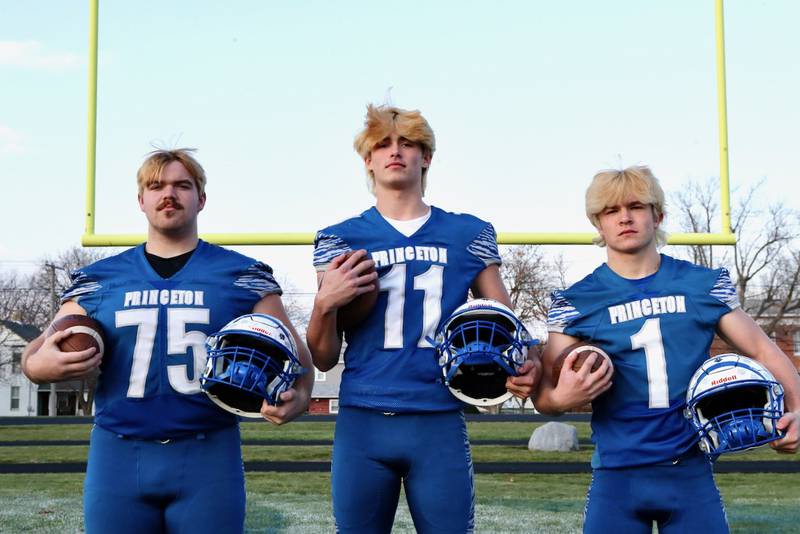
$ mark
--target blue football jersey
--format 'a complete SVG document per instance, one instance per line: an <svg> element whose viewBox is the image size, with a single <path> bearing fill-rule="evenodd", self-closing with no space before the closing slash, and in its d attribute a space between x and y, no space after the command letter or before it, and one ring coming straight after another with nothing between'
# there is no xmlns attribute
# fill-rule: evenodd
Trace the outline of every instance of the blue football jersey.
<svg viewBox="0 0 800 534"><path fill-rule="evenodd" d="M611 389L593 401L592 428L596 447L592 466L611 468L650 464L674 459L696 444L697 436L682 413L690 377L707 357L720 318L739 306L737 294L726 269L712 270L663 255L657 273L642 281L633 281L620 277L605 264L567 290L554 292L548 318L548 329L592 342L606 351L612 359L615 371Z"/></svg>
<svg viewBox="0 0 800 534"><path fill-rule="evenodd" d="M376 305L369 317L354 329L346 332L345 368L340 388L340 404L397 413L446 411L460 409L462 405L443 384L442 374L431 342L440 323L467 299L469 289L477 275L489 265L500 263L495 232L491 225L471 215L450 213L431 206L431 216L410 238L399 232L373 207L358 216L321 230L315 240L314 263L317 270L324 270L333 258L350 250L366 249L376 264L380 290Z"/></svg>
<svg viewBox="0 0 800 534"><path fill-rule="evenodd" d="M235 425L236 417L213 404L201 390L199 380L206 363L205 339L208 335L219 330L235 317L251 312L254 306L263 296L282 293L269 266L241 254L201 241L186 264L170 278L161 278L148 263L141 245L78 270L72 274L72 285L62 296L62 301L73 300L85 309L87 314L99 322L105 332L106 344L95 396L96 410L95 421L99 426L122 435L145 439L163 439Z"/></svg>

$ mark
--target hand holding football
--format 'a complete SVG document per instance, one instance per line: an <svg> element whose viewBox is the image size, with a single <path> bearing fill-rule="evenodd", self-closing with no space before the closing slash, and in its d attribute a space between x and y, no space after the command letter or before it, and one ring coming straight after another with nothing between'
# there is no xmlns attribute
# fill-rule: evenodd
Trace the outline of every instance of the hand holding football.
<svg viewBox="0 0 800 534"><path fill-rule="evenodd" d="M72 315L67 315L57 318L47 329L45 333L45 337L49 337L59 331L71 331L70 335L59 341L58 346L62 352L79 352L94 347L101 356L104 351L104 343L102 330L98 322L86 315L74 314Z"/></svg>
<svg viewBox="0 0 800 534"><path fill-rule="evenodd" d="M379 294L379 284L376 278L372 283L373 289L356 297L347 304L339 308L337 314L337 329L340 331L348 330L360 324L371 312ZM370 260L369 255L365 255L362 259L352 266L352 269L361 271L360 276L368 275L376 272L375 266L361 267L362 262ZM356 251L350 251L345 254L345 261L353 255Z"/></svg>
<svg viewBox="0 0 800 534"><path fill-rule="evenodd" d="M562 368L567 357L575 353L577 356L572 367L574 371L579 371L583 366L587 358L594 353L598 354L593 363L590 372L594 372L599 368L602 363L604 358L608 360L611 366L611 361L608 355L600 348L585 341L578 341L565 348L559 355L554 362L552 368L552 381L553 387L557 386Z"/></svg>

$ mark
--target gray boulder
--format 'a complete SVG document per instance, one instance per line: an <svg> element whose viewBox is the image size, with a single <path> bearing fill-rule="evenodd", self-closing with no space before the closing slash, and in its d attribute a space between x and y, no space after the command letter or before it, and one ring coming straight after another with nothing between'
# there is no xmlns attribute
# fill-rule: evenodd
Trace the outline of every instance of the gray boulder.
<svg viewBox="0 0 800 534"><path fill-rule="evenodd" d="M566 452L579 450L579 445L577 431L575 427L564 423L556 422L549 422L534 430L528 444L528 449L532 451L557 451Z"/></svg>

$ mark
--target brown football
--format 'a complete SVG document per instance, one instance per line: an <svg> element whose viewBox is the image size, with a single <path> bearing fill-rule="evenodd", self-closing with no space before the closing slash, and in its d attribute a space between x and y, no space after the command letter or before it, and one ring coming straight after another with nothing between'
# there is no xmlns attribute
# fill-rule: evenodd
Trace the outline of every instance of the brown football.
<svg viewBox="0 0 800 534"><path fill-rule="evenodd" d="M586 341L578 341L565 348L559 355L554 362L552 368L552 379L553 387L556 387L560 377L560 373L566 358L576 351L578 355L573 365L573 371L579 371L588 357L593 353L597 353L600 357L596 358L592 365L591 372L596 371L602 363L603 357L611 361L608 355L600 348Z"/></svg>
<svg viewBox="0 0 800 534"><path fill-rule="evenodd" d="M72 332L69 336L61 340L58 345L60 350L64 352L75 352L85 350L94 346L101 355L104 351L104 342L102 329L97 321L85 315L74 314L72 315L66 315L56 319L46 330L45 337L49 337L56 332L68 330Z"/></svg>
<svg viewBox="0 0 800 534"><path fill-rule="evenodd" d="M379 293L379 281L376 279L374 283L374 289L357 297L349 303L339 308L337 314L337 330L342 331L349 330L361 323L371 312L377 300ZM375 266L368 270L364 274L375 272ZM369 254L360 261L370 260ZM353 254L354 250L346 253L348 257Z"/></svg>

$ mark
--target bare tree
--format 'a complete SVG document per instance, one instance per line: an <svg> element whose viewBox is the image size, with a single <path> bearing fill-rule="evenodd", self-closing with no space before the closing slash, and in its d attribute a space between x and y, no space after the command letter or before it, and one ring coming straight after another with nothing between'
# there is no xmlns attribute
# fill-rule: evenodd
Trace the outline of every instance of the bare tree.
<svg viewBox="0 0 800 534"><path fill-rule="evenodd" d="M4 382L11 377L13 362L13 350L8 347L7 346L11 340L11 333L6 329L0 331L0 382Z"/></svg>
<svg viewBox="0 0 800 534"><path fill-rule="evenodd" d="M60 253L55 258L44 258L40 261L38 270L25 277L14 272L0 273L0 319L11 320L24 324L34 325L43 330L51 320L51 299L56 298L71 285L69 275L72 270L82 267L109 255L107 250L87 249L79 247L72 247Z"/></svg>
<svg viewBox="0 0 800 534"><path fill-rule="evenodd" d="M310 308L306 297L313 297L313 294L302 293L287 277L283 277L278 281L283 290L283 294L281 299L288 317L292 323L301 335L305 335L310 317Z"/></svg>
<svg viewBox="0 0 800 534"><path fill-rule="evenodd" d="M501 270L501 275L504 283L509 292L516 314L523 323L528 324L535 321L545 321L550 302L550 294L555 289L566 287L566 269L562 257L558 256L551 259L546 256L542 247L537 245L522 245L509 247L503 255L503 264Z"/></svg>
<svg viewBox="0 0 800 534"><path fill-rule="evenodd" d="M779 202L762 209L757 200L757 192L763 184L759 183L739 196L732 209L731 220L732 229L737 235L737 244L731 249L707 246L688 246L690 259L696 263L709 267L725 266L731 271L742 308L758 321L767 334L771 334L788 314L800 310L800 250L798 240L798 213ZM697 232L711 232L713 222L718 218L719 208L713 179L703 183L691 182L680 192L672 196L677 210L674 215L682 231Z"/></svg>
<svg viewBox="0 0 800 534"><path fill-rule="evenodd" d="M54 257L46 257L42 259L39 270L34 276L34 286L50 290L52 270L55 270L55 294L60 295L71 285L70 275L73 271L107 257L117 251L109 249L87 248L74 246L59 253Z"/></svg>
<svg viewBox="0 0 800 534"><path fill-rule="evenodd" d="M74 270L94 262L109 255L114 252L106 249L91 249L74 246L59 253L54 257L43 258L37 271L27 276L21 276L15 273L7 273L0 275L0 319L12 320L25 325L32 325L44 330L52 319L53 312L58 306L58 296L70 286L70 273ZM70 382L71 389L77 394L78 404L84 414L90 414L94 393L94 376L83 380ZM6 362L0 361L0 366L13 364L10 360ZM6 340L0 339L0 346Z"/></svg>
<svg viewBox="0 0 800 534"><path fill-rule="evenodd" d="M30 324L41 327L49 321L49 307L48 292L45 288L35 287L33 275L25 276L13 272L0 274L0 319L10 320L24 324Z"/></svg>
<svg viewBox="0 0 800 534"><path fill-rule="evenodd" d="M703 182L691 181L684 188L673 195L673 202L677 209L676 216L683 231L695 233L711 232L712 224L719 220L719 206L717 200L719 193L719 183L712 180L707 180ZM712 268L714 264L714 250L711 246L703 245L689 246L691 262Z"/></svg>

